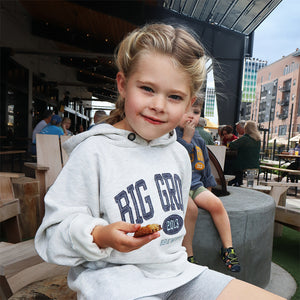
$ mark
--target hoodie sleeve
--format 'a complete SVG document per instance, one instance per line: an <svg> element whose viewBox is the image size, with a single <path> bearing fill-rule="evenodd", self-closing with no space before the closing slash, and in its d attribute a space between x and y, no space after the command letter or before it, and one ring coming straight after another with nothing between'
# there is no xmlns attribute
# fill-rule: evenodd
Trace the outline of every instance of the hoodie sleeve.
<svg viewBox="0 0 300 300"><path fill-rule="evenodd" d="M108 225L107 221L100 217L100 209L99 188L100 176L96 161L96 155L85 155L87 150L81 143L72 153L67 163L45 196L45 215L35 237L35 246L38 253L45 261L62 265L75 266L87 261L97 261L110 255L112 248L100 249L93 241L91 233L93 229L96 225Z"/></svg>

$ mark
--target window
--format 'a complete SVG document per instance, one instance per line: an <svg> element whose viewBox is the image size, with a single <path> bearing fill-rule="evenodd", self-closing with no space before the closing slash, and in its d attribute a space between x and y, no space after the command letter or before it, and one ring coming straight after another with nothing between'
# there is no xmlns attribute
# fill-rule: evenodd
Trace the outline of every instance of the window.
<svg viewBox="0 0 300 300"><path fill-rule="evenodd" d="M287 129L287 125L280 125L278 131L278 136L282 135L286 135Z"/></svg>

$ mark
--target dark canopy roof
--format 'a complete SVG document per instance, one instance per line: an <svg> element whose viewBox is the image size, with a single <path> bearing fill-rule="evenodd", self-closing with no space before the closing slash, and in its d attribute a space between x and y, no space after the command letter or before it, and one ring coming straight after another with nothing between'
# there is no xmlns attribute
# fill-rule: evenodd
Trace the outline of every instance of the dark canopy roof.
<svg viewBox="0 0 300 300"><path fill-rule="evenodd" d="M251 34L282 0L157 0L101 1L89 0L14 0L21 4L31 19L31 34L54 42L55 48L51 49L40 47L40 49L16 47L12 49L15 54L56 56L61 64L73 68L77 73L77 80L65 82L52 82L53 85L76 86L85 88L100 100L115 102L117 97L115 82L116 69L113 63L113 51L124 36L136 27L147 22L170 20L174 22L189 24L197 32L212 56L221 62L225 62L224 72L230 72L231 76L226 79L223 90L217 86L216 88L231 101L235 109L230 108L230 112L234 117L229 116L224 122L230 123L234 122L239 108L237 104L239 100L240 80L243 61L244 56L252 56L252 41ZM2 0L3 6L8 7L12 4L11 0ZM220 105L228 104L217 99ZM224 106L223 110L228 111Z"/></svg>
<svg viewBox="0 0 300 300"><path fill-rule="evenodd" d="M248 35L252 33L261 23L276 7L282 0L251 0L253 1L245 0L207 0L164 0L163 6L180 14L194 18L200 21L203 21L214 25L219 26Z"/></svg>

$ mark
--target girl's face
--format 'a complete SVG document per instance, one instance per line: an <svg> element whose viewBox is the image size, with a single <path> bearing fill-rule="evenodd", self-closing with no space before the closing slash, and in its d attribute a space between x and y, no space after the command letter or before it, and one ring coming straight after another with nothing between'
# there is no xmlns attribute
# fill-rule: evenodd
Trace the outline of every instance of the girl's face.
<svg viewBox="0 0 300 300"><path fill-rule="evenodd" d="M189 109L191 102L190 80L188 75L176 66L168 56L155 53L148 53L141 55L134 70L127 79L121 71L117 75L117 82L119 93L125 100L125 113L126 117L121 121L114 125L115 127L134 132L148 141L155 139L173 130L179 123L184 113Z"/></svg>
<svg viewBox="0 0 300 300"><path fill-rule="evenodd" d="M198 125L201 114L201 110L200 106L192 106L183 116L179 124L180 127L183 128L185 127L186 123L188 123L188 122L194 125L195 128Z"/></svg>

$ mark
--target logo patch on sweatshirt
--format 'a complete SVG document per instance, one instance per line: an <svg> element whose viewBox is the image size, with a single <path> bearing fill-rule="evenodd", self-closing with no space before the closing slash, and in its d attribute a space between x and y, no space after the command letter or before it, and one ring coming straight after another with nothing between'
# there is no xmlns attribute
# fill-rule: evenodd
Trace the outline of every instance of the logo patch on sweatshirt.
<svg viewBox="0 0 300 300"><path fill-rule="evenodd" d="M183 218L180 216L176 214L174 214L169 216L165 219L165 220L162 226L164 232L169 235L173 235L176 234L182 229L183 225Z"/></svg>

